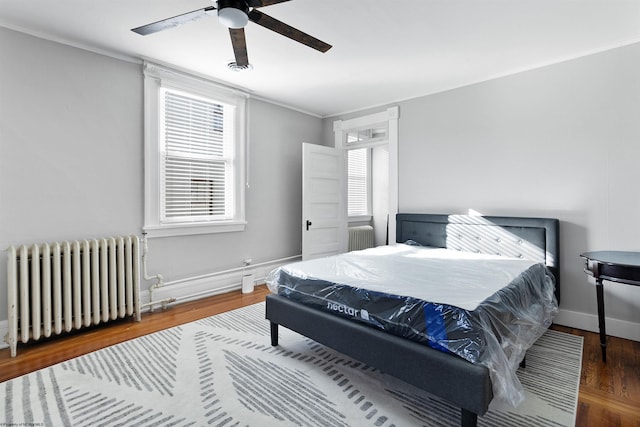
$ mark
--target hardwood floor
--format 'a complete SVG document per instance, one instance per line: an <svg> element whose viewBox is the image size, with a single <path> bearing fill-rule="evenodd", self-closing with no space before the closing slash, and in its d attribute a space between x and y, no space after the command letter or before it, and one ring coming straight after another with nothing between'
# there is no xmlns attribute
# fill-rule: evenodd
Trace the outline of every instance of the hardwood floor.
<svg viewBox="0 0 640 427"><path fill-rule="evenodd" d="M9 349L0 350L0 382L124 341L177 325L263 301L268 291L266 286L258 286L253 293L243 294L237 291L177 305L165 310L158 310L153 313L144 313L141 322L126 320L40 342L18 345L18 357L10 358ZM554 325L552 329L585 337L576 426L597 427L640 427L640 343L609 336L606 364L602 362L598 334Z"/></svg>
<svg viewBox="0 0 640 427"><path fill-rule="evenodd" d="M584 337L582 367L576 426L611 427L617 426L628 427L640 427L640 342L613 337L608 337L607 348L607 362L603 363L601 359L600 343L598 334L554 325L553 329Z"/></svg>
<svg viewBox="0 0 640 427"><path fill-rule="evenodd" d="M0 349L0 382L94 351L134 338L185 323L263 301L265 297L269 292L265 285L256 287L253 293L246 294L236 291L194 301L178 304L165 310L156 309L154 313L143 313L141 323L130 319L124 319L79 332L69 334L44 341L18 345L17 357L11 358L9 349Z"/></svg>

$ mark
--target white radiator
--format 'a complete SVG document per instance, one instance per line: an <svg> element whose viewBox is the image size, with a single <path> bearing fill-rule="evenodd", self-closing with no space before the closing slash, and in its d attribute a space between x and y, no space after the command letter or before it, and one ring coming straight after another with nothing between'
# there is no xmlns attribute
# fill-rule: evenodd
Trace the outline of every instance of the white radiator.
<svg viewBox="0 0 640 427"><path fill-rule="evenodd" d="M8 249L7 263L8 285L8 332L5 338L10 347L12 358L16 355L17 343L46 337L136 314L136 320L140 320L139 240L137 236L127 236L68 242L47 243Z"/></svg>
<svg viewBox="0 0 640 427"><path fill-rule="evenodd" d="M348 228L349 236L348 251L360 250L363 249L370 248L374 246L374 230L372 226L355 226Z"/></svg>

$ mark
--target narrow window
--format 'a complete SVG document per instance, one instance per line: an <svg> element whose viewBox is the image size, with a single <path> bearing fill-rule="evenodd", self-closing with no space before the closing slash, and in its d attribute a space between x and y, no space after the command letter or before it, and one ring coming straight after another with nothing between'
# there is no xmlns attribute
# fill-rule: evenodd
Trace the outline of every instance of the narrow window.
<svg viewBox="0 0 640 427"><path fill-rule="evenodd" d="M351 217L370 215L370 183L369 148L361 148L359 149L352 149L347 151L348 161L347 160L348 174L348 216Z"/></svg>

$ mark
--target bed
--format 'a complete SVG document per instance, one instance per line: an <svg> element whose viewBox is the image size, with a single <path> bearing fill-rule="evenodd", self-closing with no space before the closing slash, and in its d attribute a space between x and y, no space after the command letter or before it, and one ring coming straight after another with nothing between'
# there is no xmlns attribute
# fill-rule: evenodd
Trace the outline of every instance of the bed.
<svg viewBox="0 0 640 427"><path fill-rule="evenodd" d="M515 371L526 350L550 324L560 297L559 262L559 224L557 219L424 214L397 214L397 245L382 248L378 251L409 253L410 257L455 252L490 271L492 263L503 265L505 260L524 263L523 274L513 273L492 297L471 303L471 308L428 300L375 287L363 289L351 278L340 276L345 270L343 259L350 265L358 258L371 258L380 267L378 273L384 272L386 265L378 252L361 251L321 260L304 261L279 268L270 274L267 282L273 293L266 298L266 317L271 323L271 345L278 345L278 326L281 325L442 398L461 408L462 426L475 426L478 416L486 413L492 401L517 401ZM315 275L315 269L327 263L341 265L328 276ZM432 333L426 339L415 333L418 324L425 325ZM364 283L372 279L361 272L372 269L366 262L357 275ZM450 313L449 317L435 316L433 323L427 315L429 310ZM505 362L493 363L501 347L506 349ZM447 274L460 280L460 263ZM410 322L394 329L387 326L398 324L399 317ZM387 273L402 282L405 273ZM466 325L462 332L451 328L451 324ZM514 349L510 347L508 336L516 337ZM449 288L450 277L438 277ZM529 306L537 307L531 317L527 311ZM468 270L473 277L479 276L478 270ZM499 307L501 301L509 301L506 308ZM477 320L484 314L492 321ZM388 265L405 262L393 259ZM454 349L450 342L463 343ZM500 331L505 327L514 329L510 331ZM457 334L459 339L448 339Z"/></svg>

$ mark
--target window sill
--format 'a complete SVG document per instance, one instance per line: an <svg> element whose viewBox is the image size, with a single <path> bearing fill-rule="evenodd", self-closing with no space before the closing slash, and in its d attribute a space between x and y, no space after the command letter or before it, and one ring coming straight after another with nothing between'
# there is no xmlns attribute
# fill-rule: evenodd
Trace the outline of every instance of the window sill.
<svg viewBox="0 0 640 427"><path fill-rule="evenodd" d="M156 238L180 236L210 234L214 233L235 232L244 231L246 223L246 221L227 221L215 224L183 224L161 225L149 225L144 227L143 229L148 238Z"/></svg>

